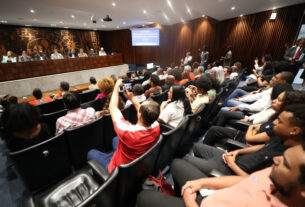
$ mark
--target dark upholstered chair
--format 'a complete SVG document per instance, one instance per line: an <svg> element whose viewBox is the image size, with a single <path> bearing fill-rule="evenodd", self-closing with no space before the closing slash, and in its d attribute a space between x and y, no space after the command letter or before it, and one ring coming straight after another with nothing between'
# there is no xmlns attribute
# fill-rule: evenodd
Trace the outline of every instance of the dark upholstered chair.
<svg viewBox="0 0 305 207"><path fill-rule="evenodd" d="M162 102L167 100L168 98L168 90L163 92L161 92L163 93L158 95L152 96L151 97L152 99L160 105L161 105Z"/></svg>
<svg viewBox="0 0 305 207"><path fill-rule="evenodd" d="M95 99L95 98L99 92L99 90L92 90L90 91L84 91L84 92L79 94L79 95L81 102L82 103L86 103L91 101Z"/></svg>
<svg viewBox="0 0 305 207"><path fill-rule="evenodd" d="M52 134L55 135L56 129L56 123L57 119L65 115L66 115L67 111L68 110L65 109L51 113L47 114L43 114L42 117L42 122L46 123L48 126Z"/></svg>
<svg viewBox="0 0 305 207"><path fill-rule="evenodd" d="M81 108L86 108L91 107L95 109L95 111L101 111L103 108L105 102L107 98L100 98L102 99L93 100L89 102L85 103L83 103L81 104Z"/></svg>
<svg viewBox="0 0 305 207"><path fill-rule="evenodd" d="M51 113L65 109L65 107L62 99L59 99L46 103L38 105L36 106L40 109L40 113L43 114L47 114Z"/></svg>
<svg viewBox="0 0 305 207"><path fill-rule="evenodd" d="M66 141L64 132L48 140L38 144L22 150L15 152L9 152L8 155L18 175L21 179L29 191L34 192L38 191L42 189L55 183L60 181L72 173L71 167L71 163L69 159Z"/></svg>
<svg viewBox="0 0 305 207"><path fill-rule="evenodd" d="M174 129L167 132L163 133L162 134L164 141L162 142L160 152L157 158L155 170L154 169L153 175L158 175L159 170L163 170L165 167L171 163L172 159L176 157L177 153L179 150L180 143L184 135L188 122L189 118L186 116L180 124Z"/></svg>
<svg viewBox="0 0 305 207"><path fill-rule="evenodd" d="M98 207L112 207L116 206L116 192L118 185L118 168L114 169L110 176L105 180L100 176L101 172L97 171L101 169L96 162L92 160L88 162L91 168L87 169L83 169L69 177L64 180L57 185L39 195L32 196L23 201L23 207L68 207L72 206L83 207L89 207L93 206ZM92 169L93 174L89 173L89 169Z"/></svg>
<svg viewBox="0 0 305 207"><path fill-rule="evenodd" d="M92 149L97 149L101 151L103 150L103 122L102 117L92 122L80 127L73 129L67 130L66 133L67 140L70 158L73 165L76 169L78 169L82 167L86 164L87 160L87 153Z"/></svg>

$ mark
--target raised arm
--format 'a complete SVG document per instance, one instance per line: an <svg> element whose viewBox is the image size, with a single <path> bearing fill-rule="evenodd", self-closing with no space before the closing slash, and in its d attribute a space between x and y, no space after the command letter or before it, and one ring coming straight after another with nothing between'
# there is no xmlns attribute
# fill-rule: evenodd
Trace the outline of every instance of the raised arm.
<svg viewBox="0 0 305 207"><path fill-rule="evenodd" d="M123 82L122 83L122 79L118 79L114 87L110 102L109 107L110 114L113 121L120 120L123 116L119 108L118 109L119 97L119 89Z"/></svg>

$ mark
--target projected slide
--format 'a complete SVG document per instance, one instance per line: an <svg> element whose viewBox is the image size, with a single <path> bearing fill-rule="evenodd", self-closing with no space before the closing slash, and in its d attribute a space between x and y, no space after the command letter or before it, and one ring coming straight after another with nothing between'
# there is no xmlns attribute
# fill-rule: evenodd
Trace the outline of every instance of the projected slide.
<svg viewBox="0 0 305 207"><path fill-rule="evenodd" d="M133 29L131 30L132 34L132 46L159 46L159 36L160 32L158 28L146 28L144 29Z"/></svg>

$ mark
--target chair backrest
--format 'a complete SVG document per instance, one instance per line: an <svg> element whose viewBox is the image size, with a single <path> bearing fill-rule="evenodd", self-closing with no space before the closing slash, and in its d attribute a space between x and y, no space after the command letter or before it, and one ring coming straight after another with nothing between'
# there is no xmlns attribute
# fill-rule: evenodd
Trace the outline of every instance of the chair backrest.
<svg viewBox="0 0 305 207"><path fill-rule="evenodd" d="M40 109L40 113L43 114L47 114L51 113L65 109L65 107L62 99L58 99L47 103L44 103L36 106Z"/></svg>
<svg viewBox="0 0 305 207"><path fill-rule="evenodd" d="M168 98L168 90L165 91L158 95L152 96L151 97L152 99L160 105L161 105L162 102L167 100Z"/></svg>
<svg viewBox="0 0 305 207"><path fill-rule="evenodd" d="M55 134L56 130L56 123L57 119L65 115L66 115L67 111L67 109L65 109L55 112L47 114L43 114L42 117L42 122L46 123L48 126L53 136Z"/></svg>
<svg viewBox="0 0 305 207"><path fill-rule="evenodd" d="M72 173L71 167L71 163L69 159L66 141L65 136L65 132L50 139L38 144L22 150L15 152L9 152L8 155L12 162L19 176L27 188L30 192L35 192L51 185L61 180L67 176Z"/></svg>
<svg viewBox="0 0 305 207"><path fill-rule="evenodd" d="M103 146L105 147L106 152L111 151L113 150L112 143L113 138L117 136L115 131L114 128L113 122L111 117L110 114L107 114L103 116L103 138L104 142ZM127 120L128 120L129 113L130 107L127 107L121 111L126 121Z"/></svg>
<svg viewBox="0 0 305 207"><path fill-rule="evenodd" d="M87 153L92 149L99 149L97 150L103 151L103 122L102 117L94 121L83 126L82 126L72 129L67 130L66 133L67 140L69 153L71 160L72 163L75 168L78 169L82 167L86 164L87 158Z"/></svg>
<svg viewBox="0 0 305 207"><path fill-rule="evenodd" d="M81 104L81 108L85 109L86 108L91 107L95 109L95 111L101 111L103 108L105 102L107 98L100 98L102 99L98 99L90 101L86 103Z"/></svg>
<svg viewBox="0 0 305 207"><path fill-rule="evenodd" d="M174 129L170 131L163 133L162 133L164 141L162 142L160 152L157 158L156 165L155 169L154 170L153 175L157 175L159 170L161 170L171 163L172 159L175 158L176 154L179 149L178 148L182 138L183 138L184 134L188 121L189 118L186 116L180 124Z"/></svg>
<svg viewBox="0 0 305 207"><path fill-rule="evenodd" d="M79 95L81 102L82 103L86 103L91 101L94 100L97 95L99 91L100 90L92 90L90 91L84 91L84 92L79 94Z"/></svg>
<svg viewBox="0 0 305 207"><path fill-rule="evenodd" d="M128 121L132 123L132 124L136 124L138 120L137 113L137 111L133 104L130 105L129 116Z"/></svg>
<svg viewBox="0 0 305 207"><path fill-rule="evenodd" d="M161 134L155 144L146 152L139 157L128 164L124 164L119 166L119 175L118 173L119 181L119 185L118 189L117 198L118 203L117 206L134 207L136 199L137 194L142 190L142 184L145 180L153 171L155 167L155 163L160 150L163 138Z"/></svg>

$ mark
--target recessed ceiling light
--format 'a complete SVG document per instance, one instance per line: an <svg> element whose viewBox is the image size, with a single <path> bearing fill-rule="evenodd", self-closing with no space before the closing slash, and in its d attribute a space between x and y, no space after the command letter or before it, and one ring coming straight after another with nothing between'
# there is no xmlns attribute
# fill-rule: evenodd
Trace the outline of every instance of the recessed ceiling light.
<svg viewBox="0 0 305 207"><path fill-rule="evenodd" d="M207 16L203 15L202 15L203 18Z"/></svg>
<svg viewBox="0 0 305 207"><path fill-rule="evenodd" d="M124 20L123 22L124 26L126 23Z"/></svg>
<svg viewBox="0 0 305 207"><path fill-rule="evenodd" d="M167 3L169 7L172 7L172 4L170 0L167 0Z"/></svg>
<svg viewBox="0 0 305 207"><path fill-rule="evenodd" d="M273 7L273 10L277 9L275 8L277 7Z"/></svg>
<svg viewBox="0 0 305 207"><path fill-rule="evenodd" d="M96 28L92 29L96 31L97 29Z"/></svg>
<svg viewBox="0 0 305 207"><path fill-rule="evenodd" d="M33 18L33 21L37 21L36 17L34 20Z"/></svg>
<svg viewBox="0 0 305 207"><path fill-rule="evenodd" d="M31 9L30 11L31 13L35 13L35 10Z"/></svg>
<svg viewBox="0 0 305 207"><path fill-rule="evenodd" d="M116 3L114 2L113 1L112 6L116 6Z"/></svg>
<svg viewBox="0 0 305 207"><path fill-rule="evenodd" d="M75 14L74 16L72 13L71 18L75 18Z"/></svg>
<svg viewBox="0 0 305 207"><path fill-rule="evenodd" d="M101 22L104 22L103 18L102 20L101 18Z"/></svg>
<svg viewBox="0 0 305 207"><path fill-rule="evenodd" d="M143 13L146 14L148 12L145 10L143 10Z"/></svg>
<svg viewBox="0 0 305 207"><path fill-rule="evenodd" d="M63 28L68 29L70 27L65 27Z"/></svg>
<svg viewBox="0 0 305 207"><path fill-rule="evenodd" d="M31 27L33 25L24 25L27 27Z"/></svg>
<svg viewBox="0 0 305 207"><path fill-rule="evenodd" d="M181 22L185 23L184 19L181 19Z"/></svg>
<svg viewBox="0 0 305 207"><path fill-rule="evenodd" d="M231 10L235 10L235 9L234 5L231 9Z"/></svg>
<svg viewBox="0 0 305 207"><path fill-rule="evenodd" d="M7 23L9 22L5 20L1 20L0 23Z"/></svg>
<svg viewBox="0 0 305 207"><path fill-rule="evenodd" d="M117 28L120 28L118 25Z"/></svg>
<svg viewBox="0 0 305 207"><path fill-rule="evenodd" d="M240 13L240 17L243 17L245 15L241 14Z"/></svg>
<svg viewBox="0 0 305 207"><path fill-rule="evenodd" d="M191 10L188 8L187 7L187 11L190 15L191 14Z"/></svg>
<svg viewBox="0 0 305 207"><path fill-rule="evenodd" d="M56 26L56 24L49 24L52 26Z"/></svg>
<svg viewBox="0 0 305 207"><path fill-rule="evenodd" d="M61 24L63 24L63 21L58 22Z"/></svg>
<svg viewBox="0 0 305 207"><path fill-rule="evenodd" d="M84 26L86 26L86 23L83 23Z"/></svg>

